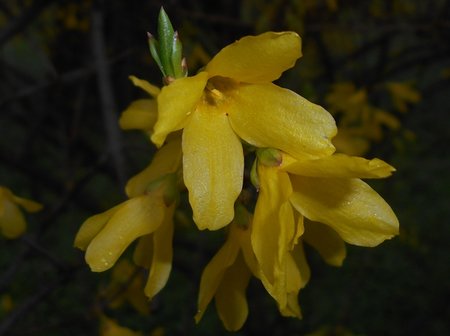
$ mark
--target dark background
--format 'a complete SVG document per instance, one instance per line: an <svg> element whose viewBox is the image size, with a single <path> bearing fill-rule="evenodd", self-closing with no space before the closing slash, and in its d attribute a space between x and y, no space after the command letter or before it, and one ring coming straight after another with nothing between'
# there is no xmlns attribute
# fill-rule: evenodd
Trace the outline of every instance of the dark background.
<svg viewBox="0 0 450 336"><path fill-rule="evenodd" d="M280 317L273 302L255 280L248 290L250 315L239 335L365 335L450 335L450 329L450 222L449 127L448 116L450 103L450 1L392 0L335 0L157 1L95 1L7 0L0 3L0 185L9 187L18 195L42 202L46 207L41 213L30 216L27 234L16 240L0 239L0 335L98 335L100 314L114 318L120 324L148 335L225 335L212 303L199 326L194 324L197 290L202 269L220 245L221 233L198 232L180 223L175 239L174 269L167 287L150 305L150 315L141 315L127 303L113 308L107 295L101 294L110 282L111 272L91 273L83 261L83 254L72 247L74 235L87 216L103 211L124 200L123 183L146 166L154 150L144 134L119 131L117 122L120 112L134 99L146 96L127 79L131 73L161 86L160 74L147 49L146 31L155 32L158 11L162 3L180 33L191 74L224 46L245 35L267 31L294 30L302 36L303 58L277 82L324 106L334 113L339 125L352 132L354 142L363 145L354 150L369 158L378 157L393 164L398 170L392 178L371 183L393 207L401 223L400 236L372 250L349 246L347 259L341 269L326 265L312 249L307 250L313 277L300 296L304 319L297 320ZM356 92L365 92L364 102L351 109L352 102L342 98L343 108L338 108L328 99L340 83L351 83ZM405 83L414 98L402 108L395 104L396 94L388 90L389 83ZM346 123L349 109L365 117Z"/></svg>

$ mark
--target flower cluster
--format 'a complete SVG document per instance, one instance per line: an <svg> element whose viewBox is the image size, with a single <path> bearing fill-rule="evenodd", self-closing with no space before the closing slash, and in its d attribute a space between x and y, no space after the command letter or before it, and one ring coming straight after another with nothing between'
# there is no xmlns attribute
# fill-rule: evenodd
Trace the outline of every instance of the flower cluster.
<svg viewBox="0 0 450 336"><path fill-rule="evenodd" d="M187 190L195 224L201 230L215 230L226 228L227 240L204 269L201 279L196 321L200 320L209 303L214 299L220 317L228 331L240 329L247 318L248 310L245 292L251 276L257 277L276 302L282 315L301 317L298 295L310 278L310 271L304 255L303 243L314 247L328 264L340 266L346 256L345 242L360 246L375 246L398 233L398 220L388 204L360 178L382 178L390 175L394 169L379 159L368 160L336 153L331 141L337 132L334 120L327 111L293 92L272 83L301 56L301 38L294 32L268 33L255 36L248 36L224 48L197 75L166 78L167 85L160 89L132 76L133 83L148 92L152 98L134 101L122 115L120 125L125 129L140 129L146 132L158 149L150 166L129 181L126 190L129 200L101 214L91 217L82 225L74 244L86 252L86 260L93 271L103 271L111 267L131 242L138 240L134 255L134 263L150 269L145 292L150 299L163 288L169 276L172 260L173 214L179 203L179 194ZM153 40L153 54L157 52L157 44ZM251 175L251 183L245 179Z"/></svg>

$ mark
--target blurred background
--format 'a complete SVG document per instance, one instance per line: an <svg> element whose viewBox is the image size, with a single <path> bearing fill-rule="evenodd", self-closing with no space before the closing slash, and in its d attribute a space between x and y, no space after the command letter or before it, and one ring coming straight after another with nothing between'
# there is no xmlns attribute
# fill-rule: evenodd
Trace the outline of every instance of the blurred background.
<svg viewBox="0 0 450 336"><path fill-rule="evenodd" d="M306 251L312 271L311 281L300 294L303 321L280 317L276 306L257 281L252 281L248 290L250 313L246 324L238 335L450 335L450 159L448 147L450 140L450 0L296 0L136 1L3 0L0 5L0 185L10 188L15 194L41 202L46 207L39 214L28 215L28 231L16 240L0 239L0 335L226 335L212 303L199 326L194 323L198 286L202 269L221 244L222 233L197 232L180 214L177 222L174 268L167 286L157 298L148 304L142 296L143 275L127 262L128 253L114 270L100 274L90 272L81 252L73 248L73 239L82 221L125 200L124 182L149 164L154 148L143 133L119 131L117 119L130 102L146 95L131 84L127 76L134 75L161 86L161 76L147 49L146 31L155 32L158 12L162 4L180 34L191 75L223 47L245 35L271 31L294 30L302 36L303 57L276 82L327 108L336 118L340 132L334 142L340 152L386 160L398 169L392 178L369 182L391 204L401 223L401 235L372 249L349 246L344 266L336 268L326 265L312 248Z"/></svg>

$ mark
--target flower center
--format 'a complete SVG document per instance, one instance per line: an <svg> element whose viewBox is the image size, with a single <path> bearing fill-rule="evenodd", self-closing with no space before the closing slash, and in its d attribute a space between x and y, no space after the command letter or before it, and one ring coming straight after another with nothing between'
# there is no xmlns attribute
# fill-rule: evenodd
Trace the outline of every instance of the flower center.
<svg viewBox="0 0 450 336"><path fill-rule="evenodd" d="M208 80L204 93L204 99L207 104L211 105L216 106L220 105L226 101L229 96L231 91L236 87L237 83L231 79L223 77L216 76Z"/></svg>

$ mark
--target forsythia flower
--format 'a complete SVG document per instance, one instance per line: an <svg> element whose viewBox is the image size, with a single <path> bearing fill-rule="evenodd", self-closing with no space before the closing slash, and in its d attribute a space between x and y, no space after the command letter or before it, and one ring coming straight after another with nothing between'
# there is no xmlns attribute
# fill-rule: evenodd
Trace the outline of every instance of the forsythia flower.
<svg viewBox="0 0 450 336"><path fill-rule="evenodd" d="M377 159L369 160L357 157L352 157L342 154L336 154L322 158L298 160L285 153L278 152L277 158L271 162L259 162L257 171L260 189L254 215L252 237L252 246L264 277L268 281L263 283L271 295L277 300L281 313L289 316L289 294L287 283L295 265L290 260L297 241L304 233L304 218L308 218L309 235L304 237L331 264L340 265L345 255L345 249L337 236L315 221L325 224L338 234L341 239L348 243L360 246L375 246L398 233L398 220L390 207L376 192L359 178L379 178L389 176L394 169L383 161ZM320 233L325 240L320 242ZM327 249L326 240L330 243Z"/></svg>
<svg viewBox="0 0 450 336"><path fill-rule="evenodd" d="M0 229L3 235L4 236L9 239L13 239L18 237L24 233L26 229L26 222L24 216L19 208L19 206L29 212L36 212L42 210L42 205L31 200L19 197L13 194L8 188L0 186Z"/></svg>
<svg viewBox="0 0 450 336"><path fill-rule="evenodd" d="M280 77L281 73L292 66L301 55L300 38L296 33L290 32L277 33L269 32L256 36L245 37L221 50L206 66L204 70L192 77L179 78L163 88L157 98L158 104L158 116L151 139L157 146L161 146L169 133L183 129L182 141L184 182L189 192L189 199L193 212L193 218L199 228L215 230L225 226L232 221L234 214L234 203L241 191L243 182L244 160L241 140L257 147L271 147L279 149L295 157L322 157L335 152L330 140L336 133L335 123L331 115L321 107L310 102L293 92L270 83Z"/></svg>
<svg viewBox="0 0 450 336"><path fill-rule="evenodd" d="M181 138L175 134L168 141L168 143L157 152L150 166L130 180L125 188L130 199L105 212L91 217L84 222L75 239L75 246L86 251L85 258L92 270L98 272L104 271L112 267L123 252L133 240L140 239L135 252L135 260L138 265L150 268L148 280L144 292L150 298L160 291L167 281L171 270L172 258L173 215L178 194L177 179L177 172L181 158ZM147 254L153 250L152 260L144 262L141 255ZM141 251L147 248L147 252Z"/></svg>

